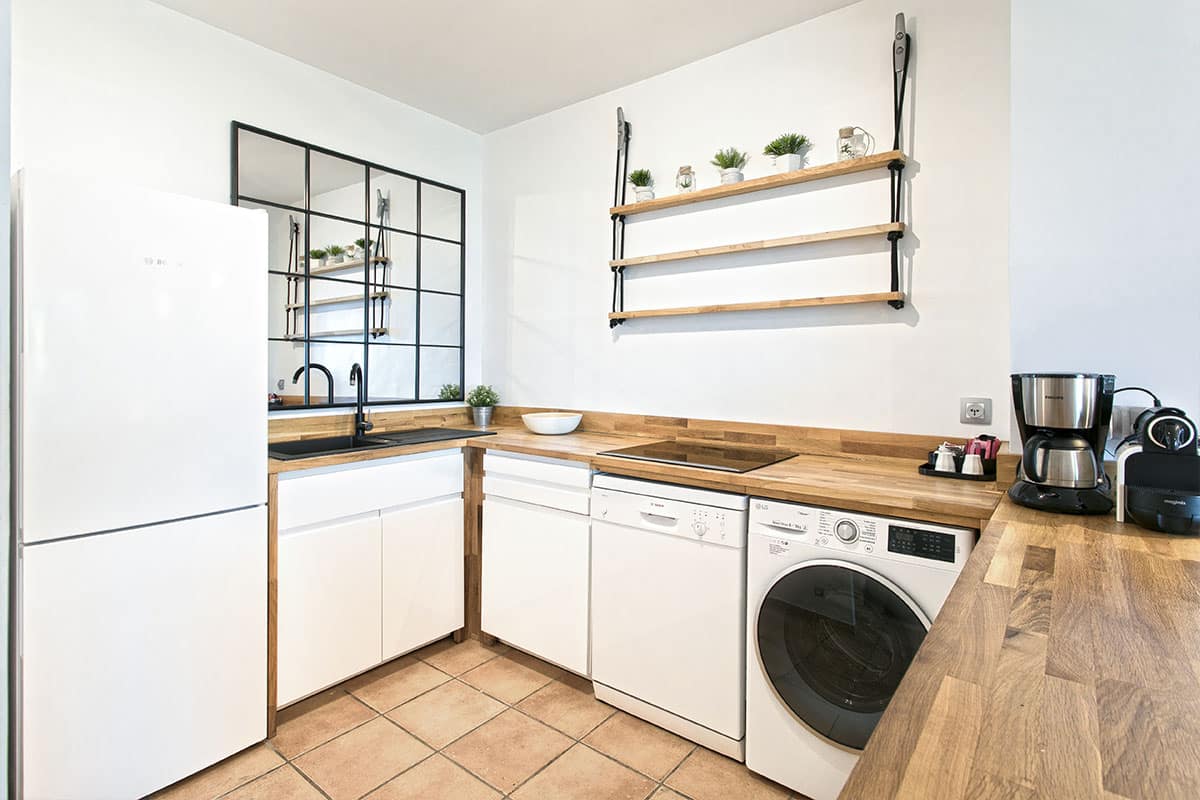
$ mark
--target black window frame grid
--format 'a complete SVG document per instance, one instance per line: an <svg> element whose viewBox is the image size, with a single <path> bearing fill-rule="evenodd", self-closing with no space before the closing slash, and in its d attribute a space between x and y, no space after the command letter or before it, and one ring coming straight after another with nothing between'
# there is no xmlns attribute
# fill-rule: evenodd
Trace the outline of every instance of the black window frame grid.
<svg viewBox="0 0 1200 800"><path fill-rule="evenodd" d="M268 336L268 341L304 345L304 403L269 407L270 412L355 407L353 402L320 402L314 403L311 384L311 345L315 343L358 345L362 348L361 359L366 406L383 406L462 402L465 378L466 322L466 189L426 178L235 120L231 122L231 205L239 206L244 203L295 213L303 217L304 298L303 303L304 336ZM372 223L371 170L375 170L415 181L415 231L384 224L383 231L415 237L415 287L386 282L383 288L414 292L414 341L410 343L372 341L370 310L372 284L369 258L364 259L362 281L310 275L307 255L314 246L310 239L310 222L313 217L364 227L364 239L369 240L378 226ZM303 149L304 156L304 208L239 193L239 142L242 131ZM362 342L341 336L335 339L310 336L309 282L315 279L361 285L363 290L363 327ZM364 218L358 220L311 209L311 157L314 152L362 166L364 181ZM370 393L370 347L399 347L413 350L413 399L372 399ZM455 349L459 351L459 399L421 398L421 348ZM422 294L459 297L459 343L455 345L421 343L421 304ZM421 243L425 239L457 245L459 249L459 289L458 293L421 288ZM427 185L459 194L459 241L422 232L421 207L422 188ZM268 275L287 276L287 272L274 268L268 263Z"/></svg>

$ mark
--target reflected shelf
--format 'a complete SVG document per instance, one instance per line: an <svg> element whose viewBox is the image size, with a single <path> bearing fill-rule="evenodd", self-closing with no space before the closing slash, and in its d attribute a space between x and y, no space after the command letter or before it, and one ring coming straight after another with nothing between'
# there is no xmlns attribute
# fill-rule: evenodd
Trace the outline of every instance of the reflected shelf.
<svg viewBox="0 0 1200 800"><path fill-rule="evenodd" d="M350 303L361 303L364 297L361 293L352 295L348 295L330 298L311 300L306 304L311 308ZM387 299L390 295L388 291L376 291L367 296L371 299ZM292 311L305 308L305 302L299 302L286 305L287 311Z"/></svg>
<svg viewBox="0 0 1200 800"><path fill-rule="evenodd" d="M307 336L303 334L293 334L280 337L288 341L299 341L339 337L352 336L362 336L364 332L361 328L348 330L315 331L311 335ZM388 328L373 328L368 331L373 336L379 336L388 334ZM361 344L361 341L347 341L345 342L329 342L332 344L342 343L351 344Z"/></svg>

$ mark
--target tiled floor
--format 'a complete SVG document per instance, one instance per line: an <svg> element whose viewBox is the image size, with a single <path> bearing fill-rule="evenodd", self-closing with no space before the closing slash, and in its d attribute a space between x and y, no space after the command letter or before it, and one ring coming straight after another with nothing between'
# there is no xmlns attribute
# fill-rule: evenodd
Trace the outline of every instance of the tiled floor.
<svg viewBox="0 0 1200 800"><path fill-rule="evenodd" d="M781 800L793 797L784 789L749 772L745 767L595 700L590 683L502 645L487 647L474 640L455 645L446 639L280 712L277 736L158 793L155 800L358 800L493 800L510 797L515 800Z"/></svg>

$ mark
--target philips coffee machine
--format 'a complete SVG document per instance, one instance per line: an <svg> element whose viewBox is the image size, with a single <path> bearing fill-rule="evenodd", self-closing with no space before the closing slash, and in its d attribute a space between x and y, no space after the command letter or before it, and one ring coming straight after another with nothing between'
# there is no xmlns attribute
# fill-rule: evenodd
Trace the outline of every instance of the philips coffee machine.
<svg viewBox="0 0 1200 800"><path fill-rule="evenodd" d="M1104 514L1113 510L1109 479L1104 470L1104 450L1112 414L1115 376L1104 374L1027 373L1011 375L1014 405L1022 447L1022 457L1018 476L1008 493L1015 502L1032 508L1055 512L1081 514Z"/></svg>

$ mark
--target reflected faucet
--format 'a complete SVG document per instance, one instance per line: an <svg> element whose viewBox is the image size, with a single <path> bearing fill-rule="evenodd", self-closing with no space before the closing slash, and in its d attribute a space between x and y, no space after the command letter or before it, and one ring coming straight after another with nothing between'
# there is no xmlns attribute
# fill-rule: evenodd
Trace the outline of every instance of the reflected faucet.
<svg viewBox="0 0 1200 800"><path fill-rule="evenodd" d="M314 369L323 373L327 379L328 387L328 404L334 405L334 380L331 371L321 364L313 362L307 365L307 369ZM291 383L296 384L305 371L306 367L301 365L295 372Z"/></svg>
<svg viewBox="0 0 1200 800"><path fill-rule="evenodd" d="M366 420L363 408L366 388L361 367L357 362L351 366L349 381L351 385L357 387L356 398L355 427L355 437L360 437L373 428L373 423Z"/></svg>

